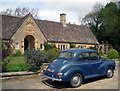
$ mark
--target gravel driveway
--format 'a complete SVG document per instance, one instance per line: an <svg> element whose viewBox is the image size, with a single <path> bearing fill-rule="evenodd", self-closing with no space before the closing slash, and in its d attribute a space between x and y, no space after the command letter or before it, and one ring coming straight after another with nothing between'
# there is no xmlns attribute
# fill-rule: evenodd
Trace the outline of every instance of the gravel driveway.
<svg viewBox="0 0 120 91"><path fill-rule="evenodd" d="M2 87L2 89L64 89L62 88L67 89L118 89L118 68L116 68L114 76L111 78L107 78L103 77L95 78L87 80L84 81L80 87L76 88L71 88L68 83L58 82L53 82L45 77L40 75L34 75L21 77L14 79L7 80L3 80Z"/></svg>

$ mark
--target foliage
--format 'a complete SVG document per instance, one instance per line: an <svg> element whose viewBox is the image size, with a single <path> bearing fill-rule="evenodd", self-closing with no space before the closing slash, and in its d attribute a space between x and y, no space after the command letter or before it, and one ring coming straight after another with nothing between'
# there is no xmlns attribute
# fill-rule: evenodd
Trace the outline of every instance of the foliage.
<svg viewBox="0 0 120 91"><path fill-rule="evenodd" d="M88 48L96 51L97 51L99 50L95 47L90 47Z"/></svg>
<svg viewBox="0 0 120 91"><path fill-rule="evenodd" d="M103 55L103 53L101 49L99 52L100 55Z"/></svg>
<svg viewBox="0 0 120 91"><path fill-rule="evenodd" d="M11 9L13 8L8 8L3 11L0 12L0 14L8 15L19 16L24 16L30 12L33 16L34 18L38 18L38 15L39 9L35 8L31 8L25 7L22 8L18 7L19 8Z"/></svg>
<svg viewBox="0 0 120 91"><path fill-rule="evenodd" d="M92 10L94 11L84 17L83 20L83 24L88 26L92 29L91 30L96 37L99 42L102 43L102 41L108 41L109 44L112 44L113 48L117 50L120 54L120 47L119 49L120 41L120 21L119 23L120 17L120 7L119 9L120 5L119 2L113 3L115 2L111 2L109 3L104 7L103 7L96 12L96 10Z"/></svg>
<svg viewBox="0 0 120 91"><path fill-rule="evenodd" d="M8 56L11 52L10 44L13 42L8 41L10 42L5 42L1 41L2 51L2 60Z"/></svg>
<svg viewBox="0 0 120 91"><path fill-rule="evenodd" d="M42 63L46 62L47 64L51 59L51 54L49 54L45 51L44 50L40 51L39 49L37 50L30 51L30 50L25 51L24 55L25 55L27 62L29 65L29 71L35 71L39 70L42 64Z"/></svg>
<svg viewBox="0 0 120 91"><path fill-rule="evenodd" d="M55 44L49 44L46 42L44 42L44 50L47 51L53 48L56 48Z"/></svg>
<svg viewBox="0 0 120 91"><path fill-rule="evenodd" d="M17 57L13 56L13 57L8 56L7 59L6 57L2 63L2 71L5 72L13 72L24 71L28 70L28 64L24 61L24 57L22 56Z"/></svg>
<svg viewBox="0 0 120 91"><path fill-rule="evenodd" d="M14 54L9 54L9 57L14 57L16 55Z"/></svg>
<svg viewBox="0 0 120 91"><path fill-rule="evenodd" d="M21 56L22 54L20 50L17 50L16 52L16 56Z"/></svg>
<svg viewBox="0 0 120 91"><path fill-rule="evenodd" d="M52 60L54 60L58 58L59 54L59 53L62 51L56 48L54 48L50 50L49 49L47 53L50 53L52 58Z"/></svg>
<svg viewBox="0 0 120 91"><path fill-rule="evenodd" d="M70 48L75 48L75 45L72 43L70 43Z"/></svg>
<svg viewBox="0 0 120 91"><path fill-rule="evenodd" d="M4 58L6 59L2 60L2 72L6 72L7 70L8 63L10 63L10 59L8 58Z"/></svg>
<svg viewBox="0 0 120 91"><path fill-rule="evenodd" d="M113 59L118 59L119 58L119 54L118 53L115 49L111 49L108 53L107 56L108 58Z"/></svg>
<svg viewBox="0 0 120 91"><path fill-rule="evenodd" d="M58 56L61 51L62 50L60 50L56 48L52 48L52 49L47 50L49 51L42 50L38 50L40 49L31 51L30 50L26 50L24 54L25 58L26 58L27 62L29 65L29 71L36 71L40 69L42 64L43 63L47 63L51 62L58 57Z"/></svg>

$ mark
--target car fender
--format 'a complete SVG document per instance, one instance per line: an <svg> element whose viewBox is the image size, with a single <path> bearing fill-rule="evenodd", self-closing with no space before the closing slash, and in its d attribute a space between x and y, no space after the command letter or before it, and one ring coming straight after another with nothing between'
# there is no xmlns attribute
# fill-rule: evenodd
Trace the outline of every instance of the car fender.
<svg viewBox="0 0 120 91"><path fill-rule="evenodd" d="M113 67L114 70L115 68L115 62L113 61L107 61L103 63L102 63L98 69L98 74L106 75L107 71L109 68L109 67Z"/></svg>
<svg viewBox="0 0 120 91"><path fill-rule="evenodd" d="M84 75L81 68L79 67L72 67L64 73L63 77L63 81L70 81L72 76L76 73L80 73L84 78Z"/></svg>

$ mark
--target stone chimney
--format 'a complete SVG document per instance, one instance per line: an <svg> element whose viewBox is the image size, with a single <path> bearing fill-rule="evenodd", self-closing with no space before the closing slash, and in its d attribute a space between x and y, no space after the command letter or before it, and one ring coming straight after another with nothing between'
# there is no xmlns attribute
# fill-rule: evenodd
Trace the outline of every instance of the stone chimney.
<svg viewBox="0 0 120 91"><path fill-rule="evenodd" d="M66 27L66 15L67 14L64 13L60 14L60 22L62 23L63 27Z"/></svg>

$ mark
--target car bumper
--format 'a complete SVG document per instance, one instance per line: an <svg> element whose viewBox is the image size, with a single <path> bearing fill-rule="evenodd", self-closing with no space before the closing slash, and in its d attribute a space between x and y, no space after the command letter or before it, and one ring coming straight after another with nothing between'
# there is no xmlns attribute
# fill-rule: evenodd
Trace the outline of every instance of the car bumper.
<svg viewBox="0 0 120 91"><path fill-rule="evenodd" d="M52 81L56 80L54 81L62 81L62 79L58 79L53 77L48 76L43 74L43 76L44 76L52 80Z"/></svg>

